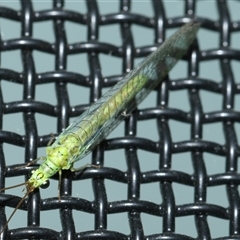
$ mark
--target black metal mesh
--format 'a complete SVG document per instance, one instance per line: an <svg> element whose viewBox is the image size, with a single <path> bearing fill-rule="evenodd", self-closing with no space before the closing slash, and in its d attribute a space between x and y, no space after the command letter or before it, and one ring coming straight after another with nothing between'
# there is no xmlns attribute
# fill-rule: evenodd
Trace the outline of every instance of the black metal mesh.
<svg viewBox="0 0 240 240"><path fill-rule="evenodd" d="M238 172L238 161L239 149L236 127L240 120L240 112L234 109L240 87L236 81L239 76L233 75L232 60L239 60L240 53L238 49L232 49L230 45L231 36L240 29L240 21L231 21L230 1L215 1L218 20L198 16L197 12L200 1L189 0L182 1L185 8L180 17L168 18L163 0L152 0L147 3L153 7L154 16L149 17L131 10L131 0L119 0L119 12L103 15L99 9L100 1L85 0L87 10L86 14L79 9L71 11L64 7L64 1L53 1L53 8L40 11L34 11L33 0L20 1L21 7L19 11L8 8L0 7L0 19L10 19L19 23L21 34L18 39L9 39L1 42L1 52L17 50L21 50L23 72L17 72L13 65L6 69L0 68L1 80L23 85L23 97L21 101L6 102L1 91L0 117L1 123L0 140L3 146L7 143L12 145L12 152L17 145L25 149L25 163L37 158L37 147L45 147L52 137L50 132L46 135L39 135L35 112L56 118L58 133L68 125L71 118L79 115L94 101L100 97L103 89L114 85L124 74L104 76L101 71L100 54L105 54L122 60L122 73L134 67L134 59L147 56L155 45L163 40L167 29L179 27L184 23L194 18L202 22L202 28L218 34L219 47L202 51L197 40L185 58L188 62L188 77L183 79L169 79L156 89L157 103L155 108L138 108L125 123L125 137L105 139L93 153L92 163L102 165L102 169L87 169L83 174L64 172L61 189L62 201L58 202L57 189L55 198L41 198L39 191L31 195L19 208L28 212L28 227L17 229L11 229L11 221L2 238L7 239L149 239L240 239L240 206L238 186L240 179ZM0 187L5 187L5 178L26 175L26 180L35 165L16 169L16 164L24 165L23 159L16 159L15 165L10 164L1 146L0 151L1 166ZM104 153L116 149L125 149L127 171L104 166ZM26 134L22 135L15 132L6 131L2 126L4 115L22 112ZM90 91L89 104L70 105L67 83L73 83L77 86L83 86ZM87 53L90 75L86 75L74 72L68 70L67 60L70 55ZM221 68L221 81L199 78L199 67L204 61L217 60ZM53 21L54 43L38 39L32 37L34 23ZM109 201L105 183L106 178L127 185L127 199L122 198L117 201ZM85 42L68 43L65 22L70 22L87 27L87 38ZM150 29L155 40L147 46L135 47L132 28L135 24ZM40 227L41 212L59 208L61 226L60 230ZM55 58L55 68L47 72L36 72L34 54L35 50L49 54ZM93 202L81 197L72 196L72 182L80 182L84 179L92 179ZM113 25L121 31L120 46L99 41L99 32L102 26ZM94 216L94 228L81 232L76 231L76 223L71 210L83 211ZM35 101L35 91L41 85L55 83L57 103ZM140 171L139 149L159 155L159 167L150 171ZM139 122L150 120L157 122L159 140L139 137L137 131ZM130 231L120 232L109 228L109 214L127 213ZM169 96L174 92L184 90L188 94L190 110L177 109L169 106ZM204 139L203 130L206 125L211 128L210 123L220 123L223 129L224 143L215 142ZM214 102L216 94L221 96L222 107L209 112L204 111L201 95L202 90L212 94ZM176 141L172 139L173 130L169 123L170 119L187 124L192 132L184 136L185 141ZM20 199L6 192L0 195L1 210L0 215L1 227L5 224L6 219L4 207L16 207ZM177 204L176 193L172 186L176 183L192 188L192 201L184 204ZM182 165L186 164L180 153L189 153L191 156L193 173L186 172L182 169L172 169L174 155ZM215 160L215 169L219 166L219 155L225 164L225 170L214 174L209 174L206 154L211 153ZM224 236L212 237L212 230L214 223L209 222L209 217L213 217L216 225L223 219L228 231ZM142 217L145 212L152 218L147 224L154 225L160 217L162 222L157 232L147 235ZM225 186L213 203L208 202L208 189L217 186ZM182 226L185 231L178 231L184 216L191 216L196 235L192 236L188 225ZM159 202L151 200L151 186L154 182L159 184ZM141 199L141 189L144 184L149 184L150 200ZM229 199L225 207L220 204L221 197ZM116 154L112 162L125 161ZM19 228L27 221L19 219ZM123 224L123 220L116 223L119 225ZM144 159L146 163L152 159ZM54 217L51 221L58 221ZM53 126L52 131L57 128Z"/></svg>

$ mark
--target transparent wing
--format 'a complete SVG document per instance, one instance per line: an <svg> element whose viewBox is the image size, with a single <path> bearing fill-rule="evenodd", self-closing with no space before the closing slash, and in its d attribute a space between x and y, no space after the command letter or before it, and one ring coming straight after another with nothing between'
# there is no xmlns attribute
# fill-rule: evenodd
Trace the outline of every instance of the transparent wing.
<svg viewBox="0 0 240 240"><path fill-rule="evenodd" d="M132 71L128 74L119 82L114 86L101 98L71 124L58 138L56 142L61 144L61 138L69 134L73 134L78 137L80 144L78 154L72 159L69 161L74 162L80 159L86 155L114 129L122 119L122 113L127 109L129 113L136 104L142 101L148 94L154 88L163 80L166 75L175 64L185 53L193 41L200 26L199 23L193 21L185 25L169 38L154 52L145 59Z"/></svg>

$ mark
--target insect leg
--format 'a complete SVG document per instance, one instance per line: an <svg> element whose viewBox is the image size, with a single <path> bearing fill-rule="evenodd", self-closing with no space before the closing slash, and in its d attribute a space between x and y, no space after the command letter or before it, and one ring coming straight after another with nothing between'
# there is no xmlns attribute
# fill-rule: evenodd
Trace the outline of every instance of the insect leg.
<svg viewBox="0 0 240 240"><path fill-rule="evenodd" d="M87 168L91 167L96 168L100 168L100 166L99 165L95 165L87 163L87 164L84 165L79 168L73 168L73 166L70 170L73 172L79 172L83 171Z"/></svg>
<svg viewBox="0 0 240 240"><path fill-rule="evenodd" d="M126 110L125 110L120 114L124 117L128 117L132 115L131 114L126 112L128 111Z"/></svg>
<svg viewBox="0 0 240 240"><path fill-rule="evenodd" d="M58 173L59 173L59 177L58 190L58 196L59 202L61 200L60 191L61 184L62 178L62 170L60 169Z"/></svg>
<svg viewBox="0 0 240 240"><path fill-rule="evenodd" d="M51 133L51 138L48 143L47 146L53 145L52 144L55 139L55 137L53 133Z"/></svg>
<svg viewBox="0 0 240 240"><path fill-rule="evenodd" d="M81 167L76 169L72 167L70 170L73 172L79 172L83 171L87 168L91 167L96 168L100 168L100 166L98 165L93 165L88 163L86 164ZM59 173L59 177L58 190L58 197L59 201L61 200L60 191L62 179L62 170L60 169L58 173Z"/></svg>
<svg viewBox="0 0 240 240"><path fill-rule="evenodd" d="M38 157L38 158L30 162L23 166L18 167L14 168L17 169L27 167L31 165L36 163L37 162L41 160L45 161L46 159L46 157L41 156L43 157Z"/></svg>

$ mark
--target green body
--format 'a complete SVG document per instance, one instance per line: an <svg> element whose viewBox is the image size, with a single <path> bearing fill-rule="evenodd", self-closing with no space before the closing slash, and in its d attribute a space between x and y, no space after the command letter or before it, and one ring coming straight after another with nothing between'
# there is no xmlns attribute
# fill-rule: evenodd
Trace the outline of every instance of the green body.
<svg viewBox="0 0 240 240"><path fill-rule="evenodd" d="M153 89L163 80L166 75L175 64L184 54L187 50L189 46L193 41L200 26L200 23L190 22L184 26L162 44L158 49L145 59L132 71L128 74L117 84L112 88L100 99L94 104L66 129L61 133L52 146L47 147L46 155L46 159L43 163L37 170L33 172L31 177L27 183L28 190L31 191L45 183L51 176L60 171L66 169L71 169L74 163L82 158L87 154L115 128L122 119L122 115L127 109L127 113L131 112L135 105L141 101L147 96L149 92Z"/></svg>

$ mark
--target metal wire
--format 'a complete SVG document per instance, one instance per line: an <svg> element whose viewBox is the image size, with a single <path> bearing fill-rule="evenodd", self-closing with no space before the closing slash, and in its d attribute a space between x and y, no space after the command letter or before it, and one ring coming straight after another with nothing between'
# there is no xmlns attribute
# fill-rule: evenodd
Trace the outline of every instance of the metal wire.
<svg viewBox="0 0 240 240"><path fill-rule="evenodd" d="M1 91L0 100L0 139L1 143L0 154L0 188L5 187L5 178L23 175L27 177L36 166L30 166L16 169L16 165L9 165L4 153L3 144L7 143L25 148L25 161L36 159L38 147L46 146L52 137L51 133L39 137L35 113L56 117L58 133L69 124L69 119L79 115L94 101L101 96L102 89L114 85L130 69L134 67L134 59L147 56L156 44L164 41L166 29L175 28L194 18L202 22L202 28L219 34L219 48L202 52L196 40L185 59L188 63L188 78L165 81L157 90L157 106L153 108L137 109L125 123L125 137L107 139L93 152L93 164L102 164L102 169L89 169L81 174L66 174L63 179L61 189L62 198L41 198L38 191L31 195L19 208L28 212L28 227L17 229L6 229L2 239L136 239L212 239L208 216L226 220L229 226L229 234L217 239L240 239L240 221L239 212L240 206L238 186L240 179L238 168L239 146L235 124L240 122L240 112L234 109L234 102L240 91L240 85L236 81L231 64L232 60L240 61L240 53L238 49L232 49L230 44L231 34L240 31L240 22L232 21L227 1L215 1L220 18L215 21L197 15L197 5L199 1L185 0L185 9L182 16L171 18L166 17L164 1L158 0L149 1L155 12L151 18L131 12L131 0L119 0L119 12L103 15L99 10L100 0L86 0L87 14L63 8L65 1L55 0L51 9L34 11L32 0L19 1L22 8L18 11L0 6L0 18L13 20L20 23L22 34L19 39L1 40L1 52L17 50L21 50L23 72L17 72L13 69L0 69L1 80L23 85L23 97L21 101L5 102ZM127 168L126 173L118 169L104 167L104 152L115 149L125 149ZM122 60L122 75L102 76L99 53L109 54ZM89 88L91 93L89 104L71 106L67 86L68 82ZM221 66L222 81L218 83L212 80L199 78L199 66L203 61L218 60ZM90 75L86 76L67 70L67 57L73 54L87 54L90 71ZM3 130L3 118L5 114L19 113L23 113L26 136ZM106 178L126 184L128 191L127 199L112 202L108 201L108 194L104 182ZM72 209L94 214L95 229L77 233L75 229L76 224L72 216ZM155 42L150 45L136 48L134 44L132 28L134 24L153 30ZM65 25L67 21L88 27L88 33L86 42L68 43ZM61 231L40 227L40 219L41 211L46 211L59 208L62 227ZM92 179L94 201L71 196L72 188L72 181L81 181L85 179ZM57 102L56 106L50 103L35 101L35 92L39 84L55 83ZM54 23L53 32L56 41L52 43L32 37L34 23L50 21ZM120 28L122 45L120 46L99 41L100 27L112 24ZM33 50L51 54L55 59L55 68L48 72L36 73ZM137 123L151 119L157 121L159 141L137 137ZM159 168L151 171L141 172L139 164L138 149L145 150L159 155ZM128 213L130 233L122 233L108 229L108 216L115 213ZM210 123L222 123L225 145L205 140L203 136L203 127ZM204 113L200 92L205 89L212 94L222 95L222 109ZM169 95L174 91L178 91L187 89L190 105L190 112L169 107ZM193 166L193 174L171 169L172 156L184 152L190 153ZM189 125L191 129L191 137L185 141L172 142L170 120L179 121ZM147 183L159 183L162 203L142 200L140 196L140 187ZM209 175L204 156L205 152L225 158L225 172ZM144 212L162 219L162 231L146 236L141 216ZM186 204L176 204L175 194L172 184L177 183L193 188L194 194L193 201ZM226 185L226 192L229 205L224 207L218 204L218 195L215 203L208 203L207 191L210 187ZM176 221L181 216L194 216L197 237L178 233ZM4 207L16 207L20 198L8 194L0 193L0 222L2 227L6 220Z"/></svg>

